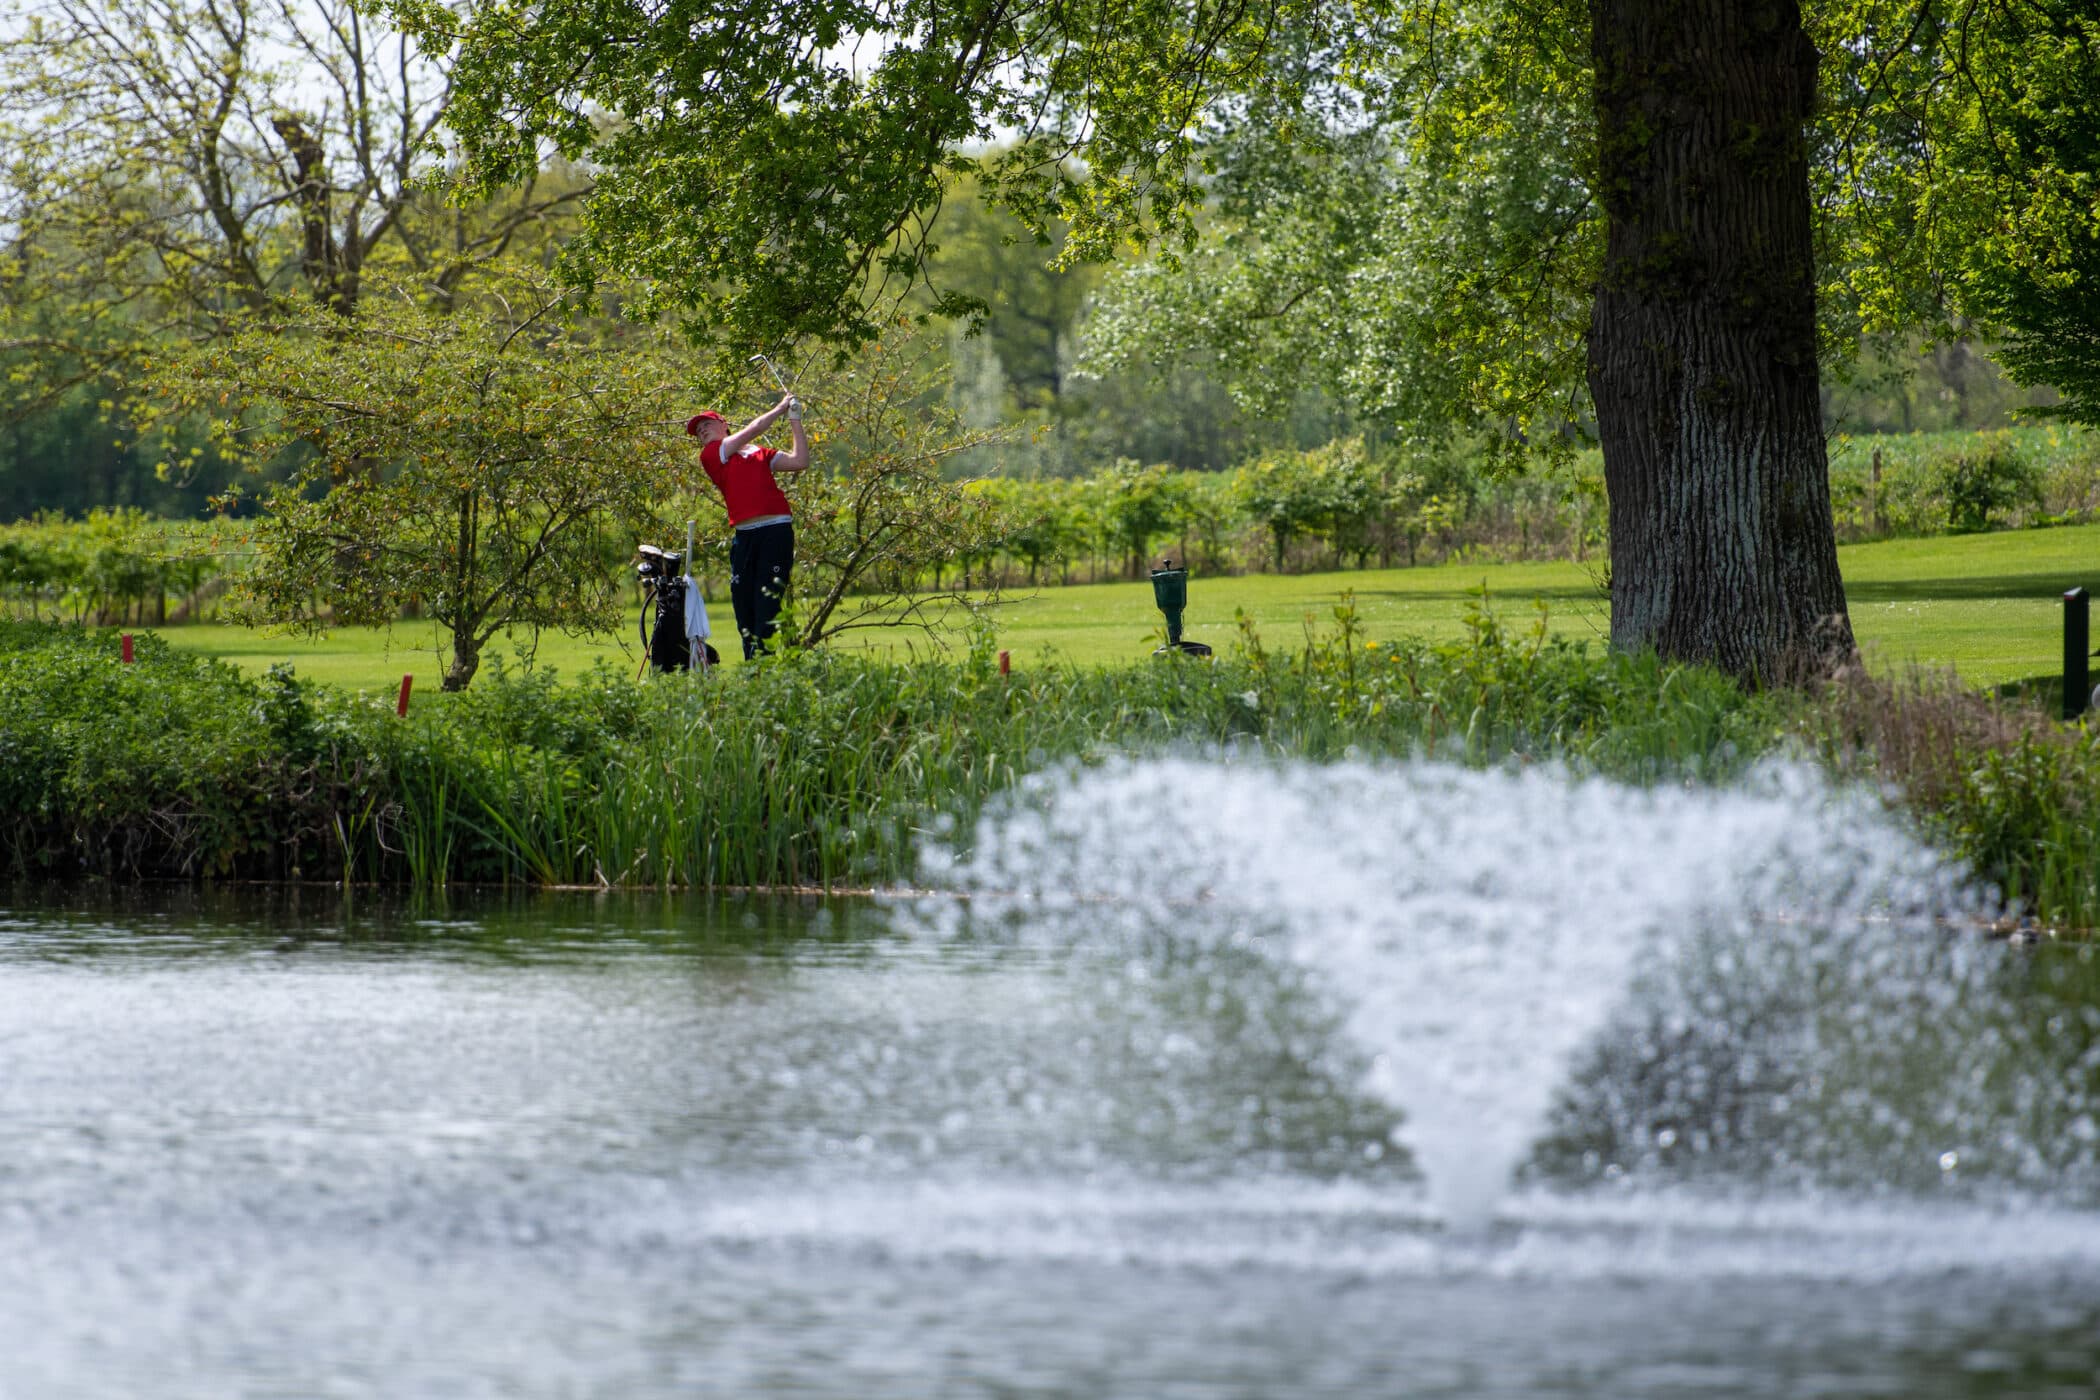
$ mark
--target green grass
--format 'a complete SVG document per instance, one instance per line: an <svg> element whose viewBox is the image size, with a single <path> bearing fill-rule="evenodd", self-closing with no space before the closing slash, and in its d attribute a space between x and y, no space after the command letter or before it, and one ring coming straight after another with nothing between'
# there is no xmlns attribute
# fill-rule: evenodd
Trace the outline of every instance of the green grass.
<svg viewBox="0 0 2100 1400"><path fill-rule="evenodd" d="M2062 592L2076 585L2100 592L2100 525L1881 542L1840 549L1854 629L1876 667L1889 671L1910 662L1953 666L1971 685L1992 685L2059 673L2062 648Z"/></svg>
<svg viewBox="0 0 2100 1400"><path fill-rule="evenodd" d="M2075 584L2100 590L2100 525L1863 544L1839 551L1855 629L1875 668L1894 672L1913 662L1955 668L1971 684L1982 686L2053 674L2061 656L2060 594ZM1485 583L1504 617L1514 623L1543 598L1558 634L1601 641L1609 634L1605 602L1589 568L1571 563L1475 564L1293 576L1194 577L1191 582L1186 635L1224 649L1236 639L1235 608L1247 611L1270 647L1299 647L1307 615L1324 626L1343 590L1353 591L1361 624L1372 639L1460 637L1469 592ZM362 690L392 691L405 671L415 673L419 689L433 689L444 668L434 627L406 623L391 630L345 629L316 640L214 625L169 629L164 636L175 646L222 657L258 674L277 661L292 661L302 676ZM996 612L1000 643L1023 666L1055 656L1087 666L1141 658L1156 643L1160 622L1147 582L1020 590ZM630 629L617 638L542 637L536 660L571 675L600 659L631 672L639 661ZM920 633L862 633L841 644L897 652L931 645ZM713 610L723 631L729 623L727 603L717 600ZM515 650L500 640L492 650L499 655Z"/></svg>

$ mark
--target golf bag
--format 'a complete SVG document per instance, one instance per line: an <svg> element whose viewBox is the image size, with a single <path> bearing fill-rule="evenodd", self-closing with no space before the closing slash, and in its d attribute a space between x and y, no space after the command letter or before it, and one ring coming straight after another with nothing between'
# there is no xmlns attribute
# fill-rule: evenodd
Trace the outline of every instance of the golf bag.
<svg viewBox="0 0 2100 1400"><path fill-rule="evenodd" d="M719 653L705 640L710 631L705 608L696 582L683 572L684 556L647 545L639 547L636 574L644 589L644 607L639 622L640 636L649 664L664 672L689 670L703 654L705 667L720 665Z"/></svg>

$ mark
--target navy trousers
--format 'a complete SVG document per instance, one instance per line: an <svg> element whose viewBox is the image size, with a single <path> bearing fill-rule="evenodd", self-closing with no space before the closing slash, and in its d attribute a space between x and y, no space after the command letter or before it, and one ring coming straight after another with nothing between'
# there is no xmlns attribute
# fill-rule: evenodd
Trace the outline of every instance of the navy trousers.
<svg viewBox="0 0 2100 1400"><path fill-rule="evenodd" d="M792 575L794 547L793 522L784 521L748 530L734 531L730 555L732 607L747 661L763 653L777 628L777 621Z"/></svg>

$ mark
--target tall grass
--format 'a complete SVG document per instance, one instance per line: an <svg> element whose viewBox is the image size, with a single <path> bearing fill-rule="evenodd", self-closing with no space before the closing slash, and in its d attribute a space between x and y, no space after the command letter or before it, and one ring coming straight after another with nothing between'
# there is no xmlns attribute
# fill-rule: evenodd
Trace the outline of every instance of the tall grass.
<svg viewBox="0 0 2100 1400"><path fill-rule="evenodd" d="M398 721L384 706L300 681L285 668L248 683L227 668L149 645L129 669L93 634L47 627L39 650L0 656L0 693L24 697L17 715L45 717L33 727L0 713L0 750L13 743L42 778L0 804L16 826L5 858L16 868L140 874L226 873L433 885L449 881L665 886L872 884L908 875L919 831L934 819L969 820L987 799L1044 764L1116 751L1229 747L1316 759L1434 749L1482 762L1514 754L1562 757L1633 777L1701 770L1750 749L1757 704L1714 673L1594 654L1533 629L1512 635L1484 608L1462 644L1367 644L1347 603L1293 651L1276 650L1245 624L1238 655L1212 664L1164 660L1116 671L1049 664L1002 676L987 645L956 662L795 653L715 678L662 678L640 686L603 668L562 686L545 673L497 672ZM131 722L97 723L113 686L126 710L153 693L173 749ZM155 757L202 748L199 782Z"/></svg>
<svg viewBox="0 0 2100 1400"><path fill-rule="evenodd" d="M2051 924L2085 930L2100 929L2100 738L2087 721L2065 726L2030 704L1969 691L1951 673L1915 671L1898 680L1879 679L1862 670L1847 671L1800 709L1798 727L1833 772L1880 785L1895 805L1914 814L1929 836L1961 857L1982 877L1995 883L2012 905L2038 913Z"/></svg>
<svg viewBox="0 0 2100 1400"><path fill-rule="evenodd" d="M1604 652L1550 636L1543 613L1518 625L1476 604L1464 638L1448 644L1369 642L1346 599L1283 649L1244 619L1234 654L1209 663L1172 658L1116 670L1045 664L1002 675L985 644L958 660L894 660L799 652L715 676L633 682L602 667L571 682L501 669L398 720L388 706L303 682L282 667L258 681L146 640L136 667L121 666L112 641L76 629L18 624L0 638L0 861L18 872L327 879L430 887L452 882L646 887L865 886L909 878L921 834L937 824L970 824L987 801L1047 764L1166 749L1287 755L1315 761L1428 752L1472 763L1549 760L1631 781L1724 781L1776 746L1801 745L1842 777L1872 782L2010 895L2060 923L2100 925L2100 752L2090 734L1932 680L1892 686L1858 674L1811 694L1748 694L1714 671Z"/></svg>

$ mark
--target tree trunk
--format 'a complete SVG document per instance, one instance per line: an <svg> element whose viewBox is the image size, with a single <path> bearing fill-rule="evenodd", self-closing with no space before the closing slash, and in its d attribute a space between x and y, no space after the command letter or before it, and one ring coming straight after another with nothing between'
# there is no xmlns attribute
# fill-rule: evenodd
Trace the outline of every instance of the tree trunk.
<svg viewBox="0 0 2100 1400"><path fill-rule="evenodd" d="M481 641L480 630L488 609L475 609L468 601L475 596L478 499L470 489L459 492L453 564L453 596L446 610L438 615L440 623L451 628L454 656L441 686L446 693L465 690L477 670Z"/></svg>
<svg viewBox="0 0 2100 1400"><path fill-rule="evenodd" d="M325 150L320 140L308 131L298 116L282 112L272 118L272 124L293 160L297 182L292 192L302 231L301 263L311 295L317 303L347 316L355 308L345 299L341 263L331 225L331 191Z"/></svg>
<svg viewBox="0 0 2100 1400"><path fill-rule="evenodd" d="M1613 646L1652 647L1668 658L1711 663L1759 684L1806 677L1852 654L1852 639L1836 556L1820 413L1805 125L1815 96L1818 56L1803 32L1796 0L1592 0L1601 199L1609 220L1606 259L1589 330L1588 379L1597 410L1609 505Z"/></svg>
<svg viewBox="0 0 2100 1400"><path fill-rule="evenodd" d="M443 692L458 692L466 690L478 668L479 646L472 627L459 627L453 631L452 660L440 685Z"/></svg>

